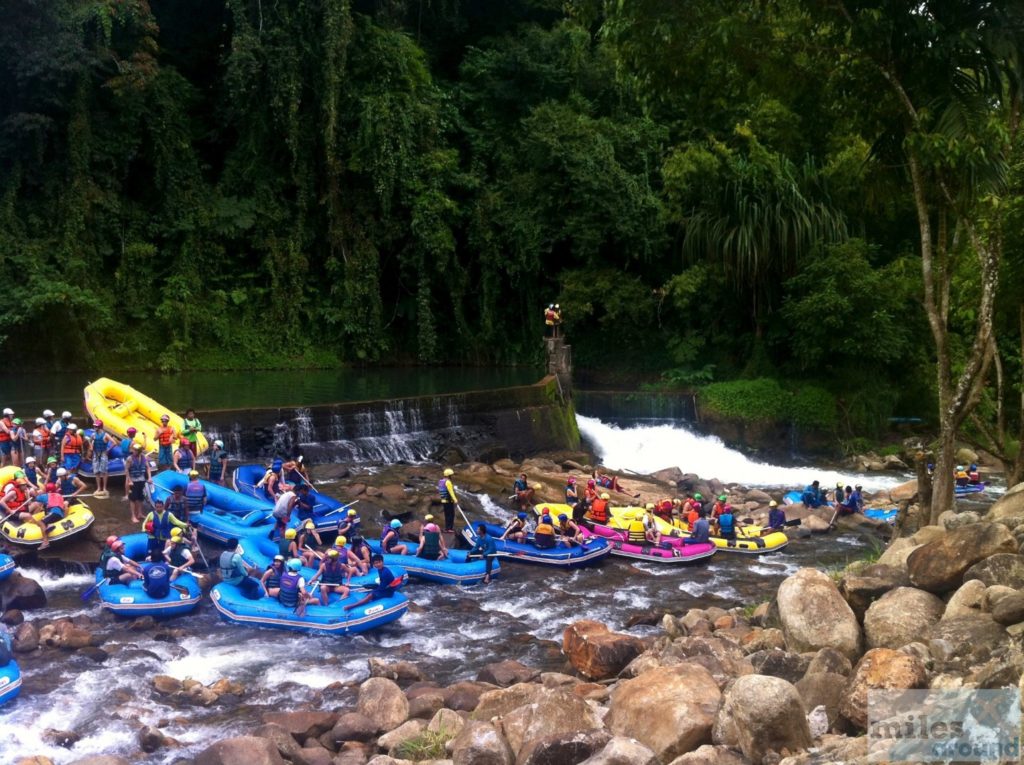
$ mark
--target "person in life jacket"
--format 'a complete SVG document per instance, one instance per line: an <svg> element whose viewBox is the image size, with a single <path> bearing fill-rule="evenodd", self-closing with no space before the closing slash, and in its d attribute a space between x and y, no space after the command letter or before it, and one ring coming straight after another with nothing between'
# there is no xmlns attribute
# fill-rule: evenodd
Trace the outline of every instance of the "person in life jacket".
<svg viewBox="0 0 1024 765"><path fill-rule="evenodd" d="M297 502L297 494L293 491L289 490L282 493L276 500L272 511L272 515L275 520L275 526L269 534L270 538L279 537L284 533L288 526L290 521L292 512Z"/></svg>
<svg viewBox="0 0 1024 765"><path fill-rule="evenodd" d="M176 485L172 490L171 494L166 500L165 505L167 510L180 520L187 522L188 514L188 505L184 493L184 487L180 485Z"/></svg>
<svg viewBox="0 0 1024 765"><path fill-rule="evenodd" d="M382 530L381 537L381 549L384 554L393 554L404 555L408 554L408 548L405 544L401 544L399 534L402 524L398 519L394 519Z"/></svg>
<svg viewBox="0 0 1024 765"><path fill-rule="evenodd" d="M44 482L57 482L57 472L59 468L58 459L56 456L51 456L47 458L47 462L43 474L43 478Z"/></svg>
<svg viewBox="0 0 1024 765"><path fill-rule="evenodd" d="M690 535L683 539L684 545L695 544L710 544L710 524L706 516L706 512L702 506L698 512L698 518L690 527Z"/></svg>
<svg viewBox="0 0 1024 765"><path fill-rule="evenodd" d="M533 504L536 488L530 485L526 473L521 473L514 483L513 487L515 499L518 504L520 510L528 510Z"/></svg>
<svg viewBox="0 0 1024 765"><path fill-rule="evenodd" d="M522 543L526 541L527 534L526 525L527 513L521 510L507 525L500 538L502 540L508 540Z"/></svg>
<svg viewBox="0 0 1024 765"><path fill-rule="evenodd" d="M178 527L172 527L170 534L170 539L163 551L163 557L173 569L170 578L172 582L178 578L182 572L188 571L195 563L195 559L188 541L182 529Z"/></svg>
<svg viewBox="0 0 1024 765"><path fill-rule="evenodd" d="M653 544L660 545L661 541L661 534L658 528L656 517L656 505L653 503L648 503L645 508L645 512L642 521L644 528L645 540Z"/></svg>
<svg viewBox="0 0 1024 765"><path fill-rule="evenodd" d="M328 605L330 594L337 593L341 599L347 598L351 592L348 583L351 577L351 569L341 558L339 550L332 548L327 551L316 572L310 581L311 585L320 579L320 605Z"/></svg>
<svg viewBox="0 0 1024 765"><path fill-rule="evenodd" d="M810 485L806 486L801 496L801 501L804 506L810 508L816 508L822 505L820 485L818 480L814 480Z"/></svg>
<svg viewBox="0 0 1024 765"><path fill-rule="evenodd" d="M626 520L627 541L632 544L643 546L647 541L645 524L642 516L634 516Z"/></svg>
<svg viewBox="0 0 1024 765"><path fill-rule="evenodd" d="M63 411L60 419L50 426L51 438L50 449L51 447L51 454L60 458L63 439L71 422L72 414L68 411Z"/></svg>
<svg viewBox="0 0 1024 765"><path fill-rule="evenodd" d="M534 530L533 540L534 546L540 549L550 549L556 546L555 528L546 507L544 513Z"/></svg>
<svg viewBox="0 0 1024 765"><path fill-rule="evenodd" d="M378 586L357 602L345 606L343 610L348 611L375 600L390 598L402 583L401 577L396 577L384 564L383 556L379 554L374 554L371 559L371 565L378 572Z"/></svg>
<svg viewBox="0 0 1024 765"><path fill-rule="evenodd" d="M372 566L372 550L361 535L357 534L351 538L350 559L350 565L355 565L359 574L367 574ZM339 537L336 544L340 541L343 547L345 542L345 537ZM351 562L353 557L356 563Z"/></svg>
<svg viewBox="0 0 1024 765"><path fill-rule="evenodd" d="M42 416L35 419L35 427L32 432L31 436L33 455L37 463L44 464L49 451L50 439L50 432L47 426L46 421Z"/></svg>
<svg viewBox="0 0 1024 765"><path fill-rule="evenodd" d="M306 567L313 567L318 559L322 557L317 550L323 546L323 542L312 520L306 520L301 525L296 536L295 544L302 555L293 557L300 557Z"/></svg>
<svg viewBox="0 0 1024 765"><path fill-rule="evenodd" d="M283 463L281 459L275 459L256 485L256 488L262 488L267 498L276 501L283 493L291 488L284 481L281 474L282 473Z"/></svg>
<svg viewBox="0 0 1024 765"><path fill-rule="evenodd" d="M46 482L41 480L42 477L40 472L37 468L37 463L34 456L28 456L25 461L24 473L29 484L33 489L37 490L43 488Z"/></svg>
<svg viewBox="0 0 1024 765"><path fill-rule="evenodd" d="M195 462L195 456L187 439L181 437L178 447L174 452L172 458L173 469L177 472L187 474L194 468Z"/></svg>
<svg viewBox="0 0 1024 765"><path fill-rule="evenodd" d="M140 441L135 441L132 446L131 454L125 462L125 479L128 496L132 522L137 523L141 522L143 515L143 505L146 485L151 483L152 477L149 461L143 452L144 446Z"/></svg>
<svg viewBox="0 0 1024 765"><path fill-rule="evenodd" d="M567 514L563 513L558 516L555 526L555 533L558 538L558 544L566 546L571 546L575 544L582 545L585 543L585 539L578 525Z"/></svg>
<svg viewBox="0 0 1024 765"><path fill-rule="evenodd" d="M338 525L337 534L341 536L351 537L358 534L361 525L361 521L356 510L350 507Z"/></svg>
<svg viewBox="0 0 1024 765"><path fill-rule="evenodd" d="M769 504L768 526L771 531L780 531L785 527L786 521L786 516L784 511L775 500L771 500Z"/></svg>
<svg viewBox="0 0 1024 765"><path fill-rule="evenodd" d="M48 529L45 523L41 520L36 519L33 513L32 501L35 493L30 493L27 480L22 471L18 471L14 473L14 479L4 486L0 495L0 510L5 514L5 519L20 523L30 523L39 527L42 539L39 549L44 549L49 546Z"/></svg>
<svg viewBox="0 0 1024 765"><path fill-rule="evenodd" d="M654 513L660 518L666 522L671 523L673 516L673 510L675 509L677 501L670 498L666 498L655 504Z"/></svg>
<svg viewBox="0 0 1024 765"><path fill-rule="evenodd" d="M184 492L184 496L186 512L184 518L185 522L190 522L193 514L197 515L202 513L208 501L208 496L206 488L200 478L199 472L193 468L189 473L189 481L185 487Z"/></svg>
<svg viewBox="0 0 1024 765"><path fill-rule="evenodd" d="M437 489L443 510L445 523L445 532L450 533L454 531L455 510L458 504L458 500L452 478L454 471L450 468L446 468L443 473L443 478L437 483Z"/></svg>
<svg viewBox="0 0 1024 765"><path fill-rule="evenodd" d="M556 325L556 314L554 304L549 304L543 313L545 328L545 335L549 337L555 337Z"/></svg>
<svg viewBox="0 0 1024 765"><path fill-rule="evenodd" d="M43 493L34 498L34 503L38 509L33 508L33 512L44 512L42 523L44 527L59 522L65 518L68 510L68 503L58 489L57 483L46 483Z"/></svg>
<svg viewBox="0 0 1024 765"><path fill-rule="evenodd" d="M66 432L61 442L62 460L63 467L70 473L75 473L81 464L84 443L83 439L78 432L78 426L74 423L70 423L67 427Z"/></svg>
<svg viewBox="0 0 1024 765"><path fill-rule="evenodd" d="M583 501L588 511L594 501L599 498L599 493L597 488L595 479L592 478L587 480L587 485L584 491Z"/></svg>
<svg viewBox="0 0 1024 765"><path fill-rule="evenodd" d="M223 440L217 439L213 443L213 447L209 453L209 461L207 465L207 480L218 485L225 485L225 478L227 474L227 468L229 457L228 453L224 448Z"/></svg>
<svg viewBox="0 0 1024 765"><path fill-rule="evenodd" d="M158 455L157 462L158 468L169 467L173 466L173 445L177 439L177 433L174 427L169 424L170 420L169 415L165 414L160 417L161 424L157 429L155 433L158 445Z"/></svg>
<svg viewBox="0 0 1024 765"><path fill-rule="evenodd" d="M586 510L584 503L580 499L577 487L577 479L570 475L567 479L565 490L565 504L569 505L572 509L572 519L576 522L581 520Z"/></svg>
<svg viewBox="0 0 1024 765"><path fill-rule="evenodd" d="M427 514L424 519L424 523L421 528L416 556L428 560L444 560L448 554L439 526L434 522L433 514Z"/></svg>
<svg viewBox="0 0 1024 765"><path fill-rule="evenodd" d="M309 596L305 588L305 579L301 576L302 561L296 558L287 561L286 571L280 576L279 589L277 598L281 605L287 608L293 608L297 616L303 616Z"/></svg>
<svg viewBox="0 0 1024 765"><path fill-rule="evenodd" d="M8 407L3 410L3 415L0 419L0 468L12 464L12 439L14 428L13 419L14 411Z"/></svg>
<svg viewBox="0 0 1024 765"><path fill-rule="evenodd" d="M610 496L607 492L600 494L600 497L592 502L585 519L598 524L604 525L608 523L610 516L609 506Z"/></svg>
<svg viewBox="0 0 1024 765"><path fill-rule="evenodd" d="M95 496L99 498L108 497L107 485L109 469L109 450L118 445L117 441L103 430L103 421L98 419L93 422L94 430L91 438L86 441L86 449L88 458L92 460L92 469L96 482L96 489Z"/></svg>
<svg viewBox="0 0 1024 765"><path fill-rule="evenodd" d="M278 541L278 549L279 553L288 559L300 557L300 549L297 542L298 532L295 528L287 528Z"/></svg>
<svg viewBox="0 0 1024 765"><path fill-rule="evenodd" d="M717 527L718 535L728 540L736 540L736 530L734 514L731 505L725 504L722 509L721 513L717 519Z"/></svg>
<svg viewBox="0 0 1024 765"><path fill-rule="evenodd" d="M24 447L25 443L28 439L28 435L23 425L23 421L19 418L15 417L12 421L13 427L11 434L11 460L13 465L19 467L23 465Z"/></svg>
<svg viewBox="0 0 1024 765"><path fill-rule="evenodd" d="M192 452L194 457L198 456L198 438L201 432L202 426L200 420L196 417L195 410L191 408L185 412L183 420L182 437Z"/></svg>
<svg viewBox="0 0 1024 765"><path fill-rule="evenodd" d="M487 525L480 523L477 527L473 545L467 556L467 561L477 558L482 558L485 562L485 576L483 580L483 584L489 584L491 580L494 560L497 554L497 547L493 538L488 534Z"/></svg>
<svg viewBox="0 0 1024 765"><path fill-rule="evenodd" d="M69 500L69 504L78 504L79 502L76 497L86 489L85 483L74 474L69 472L66 468L61 467L56 470L56 481L59 490L64 497Z"/></svg>
<svg viewBox="0 0 1024 765"><path fill-rule="evenodd" d="M276 598L279 592L280 578L286 569L286 559L284 555L279 554L275 555L270 565L266 569L261 578L260 582L264 590L269 597Z"/></svg>
<svg viewBox="0 0 1024 765"><path fill-rule="evenodd" d="M969 484L977 484L981 482L981 479L977 464L971 463L968 470Z"/></svg>
<svg viewBox="0 0 1024 765"><path fill-rule="evenodd" d="M258 579L253 578L253 574L262 573L255 567L249 566L242 557L242 551L237 538L228 539L228 549L221 553L218 562L218 570L222 582L237 586L245 597L256 600L262 596L262 589Z"/></svg>
<svg viewBox="0 0 1024 765"><path fill-rule="evenodd" d="M969 475L963 465L957 465L955 471L955 482L958 487L964 487L968 485L969 481Z"/></svg>
<svg viewBox="0 0 1024 765"><path fill-rule="evenodd" d="M143 567L143 589L153 600L161 600L167 598L170 593L170 578L173 573L168 565L161 560Z"/></svg>
<svg viewBox="0 0 1024 765"><path fill-rule="evenodd" d="M42 458L43 463L54 451L55 441L53 432L55 424L54 419L55 416L53 410L45 409L42 414L42 418L43 422L40 427L45 427L47 433L47 437Z"/></svg>
<svg viewBox="0 0 1024 765"><path fill-rule="evenodd" d="M187 532L189 525L182 520L160 500L155 500L153 511L146 515L142 523L142 530L147 533L147 556L151 561L163 560L164 551L171 538L172 529L177 528Z"/></svg>
<svg viewBox="0 0 1024 765"><path fill-rule="evenodd" d="M129 584L134 580L143 578L143 572L139 565L124 554L125 546L123 541L115 537L107 537L107 547L101 555L99 565L104 577L111 584Z"/></svg>
<svg viewBox="0 0 1024 765"><path fill-rule="evenodd" d="M296 496L295 512L300 522L304 523L309 520L311 523L314 516L316 502L314 497L311 493L310 488L307 484L300 484L295 488Z"/></svg>
<svg viewBox="0 0 1024 765"><path fill-rule="evenodd" d="M726 495L722 494L717 497L712 506L711 516L712 520L717 520L724 510L727 499Z"/></svg>

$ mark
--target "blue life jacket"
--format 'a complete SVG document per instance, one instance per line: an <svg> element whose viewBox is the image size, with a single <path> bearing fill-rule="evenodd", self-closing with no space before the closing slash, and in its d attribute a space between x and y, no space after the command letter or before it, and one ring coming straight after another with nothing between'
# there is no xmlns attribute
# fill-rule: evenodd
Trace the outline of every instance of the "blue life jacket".
<svg viewBox="0 0 1024 765"><path fill-rule="evenodd" d="M66 476L61 479L59 488L62 495L68 496L74 493L76 489L72 477Z"/></svg>
<svg viewBox="0 0 1024 765"><path fill-rule="evenodd" d="M167 597L170 591L170 569L165 563L155 563L146 567L144 573L143 587L148 595L154 599L162 599Z"/></svg>
<svg viewBox="0 0 1024 765"><path fill-rule="evenodd" d="M153 510L152 517L153 529L150 533L153 538L162 541L166 541L170 539L171 521L171 513L165 509L162 514Z"/></svg>
<svg viewBox="0 0 1024 765"><path fill-rule="evenodd" d="M210 453L209 472L209 476L211 480L218 480L223 474L223 464L222 460L227 456L227 452L223 450Z"/></svg>
<svg viewBox="0 0 1024 765"><path fill-rule="evenodd" d="M528 486L528 482L520 478L514 482L514 491L518 492L525 491L529 488Z"/></svg>
<svg viewBox="0 0 1024 765"><path fill-rule="evenodd" d="M199 480L192 480L186 485L185 492L185 501L190 513L198 513L202 511L207 494L205 487Z"/></svg>
<svg viewBox="0 0 1024 765"><path fill-rule="evenodd" d="M185 470L192 468L194 462L191 450L179 448L178 451L178 468Z"/></svg>
<svg viewBox="0 0 1024 765"><path fill-rule="evenodd" d="M322 577L323 584L341 584L345 572L340 558L336 560L327 559L324 563L324 569Z"/></svg>
<svg viewBox="0 0 1024 765"><path fill-rule="evenodd" d="M271 572L265 581L265 585L268 589L280 587L280 582L283 571L283 568L278 568L273 563L267 567L267 571Z"/></svg>
<svg viewBox="0 0 1024 765"><path fill-rule="evenodd" d="M38 486L38 476L35 468L29 467L24 467L23 470L28 481L34 486Z"/></svg>
<svg viewBox="0 0 1024 765"><path fill-rule="evenodd" d="M284 606L290 608L296 607L298 603L299 583L301 577L300 573L288 571L280 576L278 600Z"/></svg>
<svg viewBox="0 0 1024 765"><path fill-rule="evenodd" d="M303 521L312 519L314 512L315 502L312 496L307 493L304 495L298 492L295 508L298 518Z"/></svg>
<svg viewBox="0 0 1024 765"><path fill-rule="evenodd" d="M185 565L187 561L184 555L184 551L187 547L186 542L178 542L180 543L173 544L169 556L169 561L171 566L178 567Z"/></svg>
<svg viewBox="0 0 1024 765"><path fill-rule="evenodd" d="M391 549L398 543L398 535L396 531L388 526L383 529L381 536L381 545L383 552L390 553Z"/></svg>
<svg viewBox="0 0 1024 765"><path fill-rule="evenodd" d="M165 507L167 511L173 514L180 519L187 517L187 503L185 498L175 498L173 495L165 500Z"/></svg>
<svg viewBox="0 0 1024 765"><path fill-rule="evenodd" d="M218 563L218 566L221 579L226 582L237 584L245 578L245 570L236 564L234 558L236 554L235 551L229 550L221 553Z"/></svg>
<svg viewBox="0 0 1024 765"><path fill-rule="evenodd" d="M138 456L132 455L127 461L126 465L130 476L133 481L140 481L145 478L147 466L147 459L143 456Z"/></svg>
<svg viewBox="0 0 1024 765"><path fill-rule="evenodd" d="M120 444L121 456L126 459L131 453L132 439L126 437L121 440Z"/></svg>
<svg viewBox="0 0 1024 765"><path fill-rule="evenodd" d="M448 478L441 478L438 482L437 489L442 502L450 502L451 500L447 487Z"/></svg>
<svg viewBox="0 0 1024 765"><path fill-rule="evenodd" d="M106 447L104 432L94 432L92 439L92 450L94 457L105 453Z"/></svg>
<svg viewBox="0 0 1024 765"><path fill-rule="evenodd" d="M735 525L734 516L730 513L724 513L718 517L719 529L723 536L731 535L735 533Z"/></svg>
<svg viewBox="0 0 1024 765"><path fill-rule="evenodd" d="M578 495L576 491L575 486L567 486L565 492L565 503L569 505L575 505L578 500Z"/></svg>

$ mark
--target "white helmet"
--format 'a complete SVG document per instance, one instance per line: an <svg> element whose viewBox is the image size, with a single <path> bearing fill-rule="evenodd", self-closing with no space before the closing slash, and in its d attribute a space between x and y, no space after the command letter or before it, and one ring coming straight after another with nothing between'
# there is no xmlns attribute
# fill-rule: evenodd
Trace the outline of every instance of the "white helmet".
<svg viewBox="0 0 1024 765"><path fill-rule="evenodd" d="M4 408L3 410L3 414L8 416L14 414L14 410L10 408Z"/></svg>
<svg viewBox="0 0 1024 765"><path fill-rule="evenodd" d="M53 411L48 409L47 409L42 412L43 417L53 417L55 416Z"/></svg>
<svg viewBox="0 0 1024 765"><path fill-rule="evenodd" d="M78 425L75 423L71 423L67 426L69 430L74 431L78 429Z"/></svg>
<svg viewBox="0 0 1024 765"><path fill-rule="evenodd" d="M62 467L63 468L58 468L57 473L57 477L62 477L67 475L67 471L66 469Z"/></svg>
<svg viewBox="0 0 1024 765"><path fill-rule="evenodd" d="M62 412L61 417L63 419L68 419L72 417L72 413L66 410Z"/></svg>
<svg viewBox="0 0 1024 765"><path fill-rule="evenodd" d="M42 425L46 424L46 420L42 417L37 417L35 420L35 424L38 425Z"/></svg>
<svg viewBox="0 0 1024 765"><path fill-rule="evenodd" d="M214 441L214 445L219 448L223 448L224 445L222 440L218 439Z"/></svg>

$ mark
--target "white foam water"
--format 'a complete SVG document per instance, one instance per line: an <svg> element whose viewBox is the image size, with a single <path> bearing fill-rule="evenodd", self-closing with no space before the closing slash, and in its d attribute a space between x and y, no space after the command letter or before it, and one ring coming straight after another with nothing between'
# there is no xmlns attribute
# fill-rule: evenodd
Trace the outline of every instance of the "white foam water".
<svg viewBox="0 0 1024 765"><path fill-rule="evenodd" d="M697 434L680 425L666 424L633 426L622 428L604 422L596 418L577 415L577 421L581 434L589 441L605 466L613 470L627 470L647 475L666 468L677 467L685 473L693 473L704 479L716 478L727 483L740 483L750 486L779 487L802 487L816 479L829 486L841 481L845 484L862 484L868 491L888 488L905 481L908 477L850 474L824 469L787 467L755 461L738 451L729 448L717 437Z"/></svg>

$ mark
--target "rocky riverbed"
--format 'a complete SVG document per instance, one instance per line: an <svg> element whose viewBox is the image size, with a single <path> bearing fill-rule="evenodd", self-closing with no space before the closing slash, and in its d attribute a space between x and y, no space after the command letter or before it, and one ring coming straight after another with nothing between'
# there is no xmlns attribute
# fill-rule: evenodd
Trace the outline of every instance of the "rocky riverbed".
<svg viewBox="0 0 1024 765"><path fill-rule="evenodd" d="M794 542L785 553L753 561L715 558L711 565L667 572L611 560L599 569L568 573L510 565L494 587L463 590L410 587L415 613L377 635L348 641L225 627L208 612L162 624L150 620L118 621L81 606L68 580L83 588L89 575L61 573L42 576L42 587L18 573L0 587L5 619L15 631L17 655L29 675L22 698L0 716L5 762L97 765L149 762L207 765L389 765L406 760L469 764L762 763L866 762L865 693L874 688L996 688L1020 683L1024 626L1024 485L990 507L976 507L892 544L876 561L840 566L888 529L875 522ZM328 468L316 473L334 495L358 499L365 518L380 512L409 518L408 532L431 503L436 471L426 466L390 466L354 474ZM552 459L457 466L457 478L470 516L500 518L513 478L522 470L542 486L538 499L558 500L567 474L583 475L586 455L553 455ZM681 475L624 478L631 502L676 495L688 488L710 494L728 490L732 503L756 518L775 494ZM124 508L113 499L101 513L94 536L123 529ZM792 508L809 531L823 512ZM80 715L83 699L100 706L94 717ZM33 694L48 700L48 709L33 708Z"/></svg>

